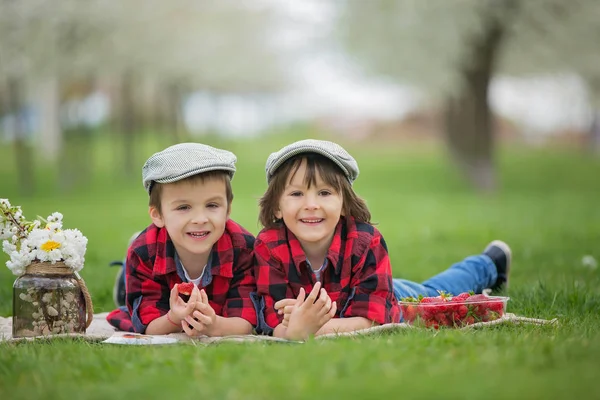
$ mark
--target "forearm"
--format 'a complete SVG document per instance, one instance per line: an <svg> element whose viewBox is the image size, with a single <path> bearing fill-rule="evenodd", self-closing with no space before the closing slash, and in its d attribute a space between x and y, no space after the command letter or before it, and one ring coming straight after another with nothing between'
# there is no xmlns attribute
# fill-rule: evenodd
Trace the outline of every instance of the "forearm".
<svg viewBox="0 0 600 400"><path fill-rule="evenodd" d="M227 317L216 316L216 329L212 332L211 336L220 336L241 335L252 334L252 325L246 320L242 318L238 317Z"/></svg>
<svg viewBox="0 0 600 400"><path fill-rule="evenodd" d="M161 335L173 333L177 333L182 331L181 322L176 326L173 322L177 323L172 314L167 313L167 314L155 319L149 323L146 329L145 333L151 335ZM170 320L168 319L168 315L172 319Z"/></svg>
<svg viewBox="0 0 600 400"><path fill-rule="evenodd" d="M335 318L330 320L321 327L315 334L315 336L323 335L330 333L336 333L347 332L369 328L378 324L375 322L363 317L351 317L347 318Z"/></svg>

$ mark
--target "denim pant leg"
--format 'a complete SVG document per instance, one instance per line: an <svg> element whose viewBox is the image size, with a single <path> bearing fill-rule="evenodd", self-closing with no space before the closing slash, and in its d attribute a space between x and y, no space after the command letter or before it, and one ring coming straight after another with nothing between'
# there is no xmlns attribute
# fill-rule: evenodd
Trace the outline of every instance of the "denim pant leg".
<svg viewBox="0 0 600 400"><path fill-rule="evenodd" d="M446 270L425 281L421 284L403 279L393 279L394 294L398 300L404 297L423 295L424 296L438 296L438 289L456 295L463 292L473 291L480 294L486 288L490 287L496 282L497 276L497 270L491 259L485 255L477 255L465 258L463 261L456 263Z"/></svg>

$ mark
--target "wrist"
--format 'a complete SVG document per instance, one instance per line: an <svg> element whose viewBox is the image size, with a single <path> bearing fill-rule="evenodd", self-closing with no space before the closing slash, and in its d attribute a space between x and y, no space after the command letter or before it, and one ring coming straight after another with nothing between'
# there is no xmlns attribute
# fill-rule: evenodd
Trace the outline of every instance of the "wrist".
<svg viewBox="0 0 600 400"><path fill-rule="evenodd" d="M209 331L210 336L222 336L222 317L221 317L217 315L212 325L210 326Z"/></svg>
<svg viewBox="0 0 600 400"><path fill-rule="evenodd" d="M169 310L166 315L168 322L175 326L180 327L181 327L181 321L177 322L176 322L175 318L174 318L169 314L171 314L171 310Z"/></svg>

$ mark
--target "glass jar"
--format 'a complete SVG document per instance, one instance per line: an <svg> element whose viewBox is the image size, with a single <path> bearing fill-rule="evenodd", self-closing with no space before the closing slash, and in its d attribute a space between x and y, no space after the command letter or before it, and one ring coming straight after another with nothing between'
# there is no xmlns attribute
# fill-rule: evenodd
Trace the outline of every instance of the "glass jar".
<svg viewBox="0 0 600 400"><path fill-rule="evenodd" d="M59 334L76 333L84 333L86 329L86 302L81 288L74 274L46 274L26 273L15 280L13 287L13 315L12 334L14 338L21 337L46 336Z"/></svg>

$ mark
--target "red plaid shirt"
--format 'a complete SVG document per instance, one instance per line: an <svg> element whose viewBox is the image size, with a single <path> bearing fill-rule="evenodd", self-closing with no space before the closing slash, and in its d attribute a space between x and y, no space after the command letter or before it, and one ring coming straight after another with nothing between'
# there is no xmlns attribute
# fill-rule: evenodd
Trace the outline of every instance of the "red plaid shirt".
<svg viewBox="0 0 600 400"><path fill-rule="evenodd" d="M337 302L337 310L336 317L363 317L381 324L399 321L400 314L398 305L393 293L391 266L385 242L380 232L370 224L357 222L352 218L342 217L336 228L333 239L326 257L328 265L321 273L322 284L332 300ZM283 316L276 313L274 303L285 298L296 298L302 286L308 294L316 282L316 278L307 262L306 256L297 238L287 227L261 230L256 239L255 248L257 291L264 298L259 311L259 330L269 334L282 320Z"/></svg>
<svg viewBox="0 0 600 400"><path fill-rule="evenodd" d="M183 281L183 273L178 273L175 258L175 248L165 228L159 228L152 224L136 238L129 248L126 264L126 301L134 331L143 333L150 322L168 312L170 292L174 285ZM225 317L241 317L255 326L257 321L255 309L249 294L255 290L255 280L253 274L253 252L254 236L235 222L229 219L226 224L225 232L213 247L206 270L199 288L206 291L210 304L217 315Z"/></svg>

